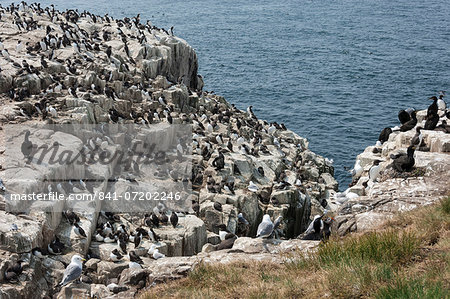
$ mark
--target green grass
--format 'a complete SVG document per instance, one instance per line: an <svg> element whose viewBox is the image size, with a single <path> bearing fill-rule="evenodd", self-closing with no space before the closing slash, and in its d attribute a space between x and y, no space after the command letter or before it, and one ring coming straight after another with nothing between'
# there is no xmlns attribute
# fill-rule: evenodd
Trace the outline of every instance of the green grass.
<svg viewBox="0 0 450 299"><path fill-rule="evenodd" d="M443 287L442 283L438 282L437 283L433 283L418 279L404 280L405 279L397 281L393 284L383 288L376 294L376 299L427 299L450 298L450 294L449 290Z"/></svg>
<svg viewBox="0 0 450 299"><path fill-rule="evenodd" d="M447 197L441 201L442 211L446 214L450 214L450 196L448 197Z"/></svg>
<svg viewBox="0 0 450 299"><path fill-rule="evenodd" d="M381 233L375 232L369 233L356 238L349 238L341 242L337 240L333 242L329 242L321 244L314 258L321 266L333 266L348 263L354 260L369 262L396 264L409 259L418 251L420 243L417 237L412 233L407 232L403 233L399 233L393 230L389 230Z"/></svg>
<svg viewBox="0 0 450 299"><path fill-rule="evenodd" d="M384 229L366 233L349 235L342 238L332 237L328 242L321 244L316 252L306 257L298 253L288 257L283 265L268 262L237 262L229 264L201 264L184 279L159 285L147 291L142 295L142 299L159 298L320 298L326 297L343 298L449 298L450 280L450 197L445 197L438 204L400 215L387 223Z"/></svg>

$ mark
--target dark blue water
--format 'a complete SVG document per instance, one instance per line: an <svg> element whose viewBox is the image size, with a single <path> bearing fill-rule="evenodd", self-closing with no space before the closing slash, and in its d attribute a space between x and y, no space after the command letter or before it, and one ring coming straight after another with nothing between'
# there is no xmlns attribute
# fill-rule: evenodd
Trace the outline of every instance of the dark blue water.
<svg viewBox="0 0 450 299"><path fill-rule="evenodd" d="M175 34L187 40L198 51L200 72L205 80L207 90L213 90L241 108L253 105L256 116L271 121L284 122L288 128L309 139L311 150L335 160L337 178L342 188L350 181L343 166L352 166L356 155L368 145L374 144L382 128L396 124L398 110L407 107L425 108L429 104L428 97L449 88L450 80L450 0L420 1L416 0L378 1L345 0L341 1L211 1L163 1L98 0L92 1L80 0L68 1L41 1L45 6L54 3L58 9L72 8L85 9L100 14L108 13L116 17L133 16L141 12L141 19L150 19L157 27L174 28ZM0 1L4 5L10 2Z"/></svg>

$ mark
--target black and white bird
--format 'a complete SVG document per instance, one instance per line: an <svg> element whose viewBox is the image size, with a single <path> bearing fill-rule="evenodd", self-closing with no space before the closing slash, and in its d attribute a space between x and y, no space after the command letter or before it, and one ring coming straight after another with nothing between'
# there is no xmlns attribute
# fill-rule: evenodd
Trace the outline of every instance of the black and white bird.
<svg viewBox="0 0 450 299"><path fill-rule="evenodd" d="M111 261L115 262L120 261L123 257L123 255L119 252L117 248L115 249L110 253L110 257Z"/></svg>
<svg viewBox="0 0 450 299"><path fill-rule="evenodd" d="M65 245L61 242L57 236L55 236L55 239L50 242L47 247L48 252L53 255L58 255L62 254L64 249L65 249Z"/></svg>
<svg viewBox="0 0 450 299"><path fill-rule="evenodd" d="M86 238L87 236L84 230L78 223L74 223L74 231L77 236L81 238Z"/></svg>

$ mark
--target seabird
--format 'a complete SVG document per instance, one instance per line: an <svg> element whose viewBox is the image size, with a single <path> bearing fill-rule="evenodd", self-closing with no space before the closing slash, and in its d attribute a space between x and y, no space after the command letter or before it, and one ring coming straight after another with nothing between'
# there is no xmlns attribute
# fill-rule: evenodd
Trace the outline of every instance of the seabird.
<svg viewBox="0 0 450 299"><path fill-rule="evenodd" d="M79 217L75 212L71 211L63 211L63 214L70 224L73 225L81 221Z"/></svg>
<svg viewBox="0 0 450 299"><path fill-rule="evenodd" d="M221 241L225 240L225 236L229 233L226 231L220 230L219 232L219 236L220 240L223 240Z"/></svg>
<svg viewBox="0 0 450 299"><path fill-rule="evenodd" d="M417 123L416 112L417 111L413 111L411 114L411 119L403 124L400 128L400 131L405 132L410 130L415 127Z"/></svg>
<svg viewBox="0 0 450 299"><path fill-rule="evenodd" d="M113 232L112 230L112 226L110 222L106 222L103 226L103 233L106 235L108 235L112 233Z"/></svg>
<svg viewBox="0 0 450 299"><path fill-rule="evenodd" d="M164 254L160 253L158 249L154 249L154 251L152 255L152 257L156 260L161 259L159 258L164 258L165 256Z"/></svg>
<svg viewBox="0 0 450 299"><path fill-rule="evenodd" d="M167 104L163 96L160 96L158 99L159 103L164 106L167 106Z"/></svg>
<svg viewBox="0 0 450 299"><path fill-rule="evenodd" d="M423 138L423 134L421 132L422 127L418 126L416 129L416 133L414 137L413 137L411 141L411 145L413 145L419 147L421 146Z"/></svg>
<svg viewBox="0 0 450 299"><path fill-rule="evenodd" d="M134 248L138 248L141 244L142 238L142 234L140 233L136 235L135 234L134 243Z"/></svg>
<svg viewBox="0 0 450 299"><path fill-rule="evenodd" d="M103 230L100 228L101 229L97 229L97 231L95 235L95 240L98 242L103 242L105 237L103 234Z"/></svg>
<svg viewBox="0 0 450 299"><path fill-rule="evenodd" d="M82 238L86 238L87 237L85 232L83 228L77 223L74 223L74 231L77 236Z"/></svg>
<svg viewBox="0 0 450 299"><path fill-rule="evenodd" d="M32 254L37 257L40 258L44 258L44 255L42 251L39 247L36 247L32 249Z"/></svg>
<svg viewBox="0 0 450 299"><path fill-rule="evenodd" d="M214 202L213 206L215 210L220 211L218 212L222 212L222 204L218 202Z"/></svg>
<svg viewBox="0 0 450 299"><path fill-rule="evenodd" d="M446 110L446 104L443 98L444 96L445 95L441 94L438 99L437 103L438 107L438 109L445 112Z"/></svg>
<svg viewBox="0 0 450 299"><path fill-rule="evenodd" d="M398 114L398 118L400 122L402 125L407 122L411 119L410 115L407 111L403 110L401 110Z"/></svg>
<svg viewBox="0 0 450 299"><path fill-rule="evenodd" d="M427 119L425 123L424 128L426 130L433 130L436 128L437 124L439 121L439 116L437 113L433 113L433 112L429 115L427 115Z"/></svg>
<svg viewBox="0 0 450 299"><path fill-rule="evenodd" d="M119 249L115 249L111 252L110 257L110 259L114 262L120 261L123 257L118 250Z"/></svg>
<svg viewBox="0 0 450 299"><path fill-rule="evenodd" d="M429 98L429 100L433 100L433 103L428 107L427 112L427 117L433 114L437 114L438 112L438 107L437 103L438 99L436 96L433 96Z"/></svg>
<svg viewBox="0 0 450 299"><path fill-rule="evenodd" d="M395 155L391 155L390 158L394 160L392 164L393 168L400 172L407 172L411 171L415 163L414 154L414 152L416 148L414 145L410 145L407 149L407 153L402 153Z"/></svg>
<svg viewBox="0 0 450 299"><path fill-rule="evenodd" d="M159 219L155 213L152 213L151 217L151 221L152 223L155 227L159 228L160 224L160 220Z"/></svg>
<svg viewBox="0 0 450 299"><path fill-rule="evenodd" d="M107 289L112 292L112 293L117 294L124 291L128 290L128 288L124 286L119 286L119 285L115 283L111 283L107 285Z"/></svg>
<svg viewBox="0 0 450 299"><path fill-rule="evenodd" d="M170 217L170 221L174 229L175 227L176 229L176 227L178 223L178 217L177 215L173 210Z"/></svg>
<svg viewBox="0 0 450 299"><path fill-rule="evenodd" d="M153 228L150 228L149 232L148 230L149 239L153 242L158 242L159 240L159 239L158 235L154 232Z"/></svg>
<svg viewBox="0 0 450 299"><path fill-rule="evenodd" d="M360 164L360 160L358 158L355 163L354 167L350 172L353 178L357 178L362 174L363 170L363 169Z"/></svg>
<svg viewBox="0 0 450 299"><path fill-rule="evenodd" d="M129 253L129 257L130 261L140 264L143 264L143 262L141 258L134 252L136 251L130 251Z"/></svg>
<svg viewBox="0 0 450 299"><path fill-rule="evenodd" d="M377 179L381 169L379 163L383 161L378 160L374 160L373 163L373 164L369 170L369 178L373 183Z"/></svg>
<svg viewBox="0 0 450 299"><path fill-rule="evenodd" d="M238 217L238 222L242 223L246 225L249 225L249 223L244 217L242 213L239 213L237 217Z"/></svg>
<svg viewBox="0 0 450 299"><path fill-rule="evenodd" d="M320 240L320 231L323 226L322 216L320 215L316 215L313 220L310 224L305 232L303 238L302 236L302 240Z"/></svg>
<svg viewBox="0 0 450 299"><path fill-rule="evenodd" d="M71 260L71 262L67 267L64 272L64 275L62 280L60 284L62 286L64 286L69 283L79 278L80 278L82 271L82 262L86 260L85 259L78 255L74 255Z"/></svg>
<svg viewBox="0 0 450 299"><path fill-rule="evenodd" d="M388 127L387 127L383 129L380 134L378 139L381 143L382 144L388 140L389 139L389 135L392 133L392 129ZM409 113L408 116L409 118Z"/></svg>
<svg viewBox="0 0 450 299"><path fill-rule="evenodd" d="M274 226L270 218L270 215L266 214L265 214L262 221L259 225L257 230L257 234L256 237L259 238L267 238L272 234Z"/></svg>
<svg viewBox="0 0 450 299"><path fill-rule="evenodd" d="M47 248L49 253L54 255L58 255L62 254L65 247L63 243L61 242L57 236L55 236L55 239L48 244Z"/></svg>
<svg viewBox="0 0 450 299"><path fill-rule="evenodd" d="M217 250L231 249L233 247L234 243L238 237L235 235L231 233L219 244L218 243Z"/></svg>
<svg viewBox="0 0 450 299"><path fill-rule="evenodd" d="M264 170L262 166L259 166L257 169L258 173L263 177L265 176L265 174Z"/></svg>
<svg viewBox="0 0 450 299"><path fill-rule="evenodd" d="M57 112L55 108L51 106L48 106L46 109L48 113L50 113L53 118L56 118L58 116Z"/></svg>
<svg viewBox="0 0 450 299"><path fill-rule="evenodd" d="M29 140L30 132L29 130L26 130L24 140L21 146L21 150L24 156L24 158L26 158L28 164L30 157L31 159L31 154L33 149L33 145L31 141Z"/></svg>
<svg viewBox="0 0 450 299"><path fill-rule="evenodd" d="M103 242L108 243L112 243L116 241L116 240L115 236L111 233L107 235L106 236L103 241Z"/></svg>
<svg viewBox="0 0 450 299"><path fill-rule="evenodd" d="M118 241L117 241L119 246L122 251L122 252L127 253L127 243L125 239L124 239L122 235L120 235L118 239ZM136 237L135 238L136 240Z"/></svg>
<svg viewBox="0 0 450 299"><path fill-rule="evenodd" d="M21 266L22 260L19 260L17 261L6 269L4 275L4 276L7 281L18 280L19 275L22 273L23 269L22 264Z"/></svg>
<svg viewBox="0 0 450 299"><path fill-rule="evenodd" d="M138 263L130 261L128 265L130 269L142 269L142 266Z"/></svg>
<svg viewBox="0 0 450 299"><path fill-rule="evenodd" d="M258 188L256 184L255 184L251 181L250 181L248 186L248 190L252 192L257 192L258 190Z"/></svg>

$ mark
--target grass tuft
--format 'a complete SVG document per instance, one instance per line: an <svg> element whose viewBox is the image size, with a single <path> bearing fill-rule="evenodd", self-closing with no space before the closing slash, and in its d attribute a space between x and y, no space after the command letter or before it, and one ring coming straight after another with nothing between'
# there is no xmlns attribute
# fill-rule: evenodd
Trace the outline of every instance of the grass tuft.
<svg viewBox="0 0 450 299"><path fill-rule="evenodd" d="M399 279L394 283L386 287L380 289L376 295L376 299L435 299L440 298L444 299L450 297L450 293L449 290L443 287L442 283L438 282L435 283L417 279L408 280L404 279Z"/></svg>

